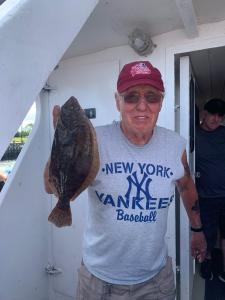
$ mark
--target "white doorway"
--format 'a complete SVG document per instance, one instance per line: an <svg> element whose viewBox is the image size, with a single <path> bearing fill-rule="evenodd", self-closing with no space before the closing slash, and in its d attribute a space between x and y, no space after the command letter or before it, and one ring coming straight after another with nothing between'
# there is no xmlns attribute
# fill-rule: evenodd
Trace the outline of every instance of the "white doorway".
<svg viewBox="0 0 225 300"><path fill-rule="evenodd" d="M175 112L174 125L174 129L179 132L188 140L188 145L187 149L189 154L189 162L193 176L195 175L194 158L194 135L196 123L196 119L198 115L195 111L195 106L201 111L205 102L212 97L219 97L225 100L225 43L223 39L210 40L190 45L174 48L167 49L167 62L166 66L167 86L167 97L174 98L174 106ZM196 270L196 264L189 255L189 250L190 233L188 220L178 199L176 202L176 253L177 286L178 288L177 299L188 300L204 300L204 282L200 277L198 273L198 264Z"/></svg>

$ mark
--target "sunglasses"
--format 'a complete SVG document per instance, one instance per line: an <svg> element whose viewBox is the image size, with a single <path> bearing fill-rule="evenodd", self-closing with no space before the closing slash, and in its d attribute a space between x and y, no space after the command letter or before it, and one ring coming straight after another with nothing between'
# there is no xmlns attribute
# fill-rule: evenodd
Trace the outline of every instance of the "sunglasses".
<svg viewBox="0 0 225 300"><path fill-rule="evenodd" d="M160 102L162 98L162 95L154 93L155 92L148 92L143 95L138 94L140 93L134 92L127 92L129 93L121 94L121 95L123 98L125 103L130 104L137 104L142 97L143 97L148 104L156 104Z"/></svg>

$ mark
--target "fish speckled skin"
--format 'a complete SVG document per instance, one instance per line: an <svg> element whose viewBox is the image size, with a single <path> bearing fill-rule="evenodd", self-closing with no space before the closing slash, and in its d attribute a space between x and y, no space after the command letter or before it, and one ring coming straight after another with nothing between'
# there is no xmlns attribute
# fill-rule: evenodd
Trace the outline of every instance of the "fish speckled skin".
<svg viewBox="0 0 225 300"><path fill-rule="evenodd" d="M70 206L70 201L75 199L82 191L86 189L96 176L99 169L99 156L95 132L94 128L77 101L73 96L61 107L60 115L56 126L51 153L49 171L49 182L55 195L58 197L58 201L55 208L54 208L49 216L48 220L53 223L58 227L69 226L72 224L72 216Z"/></svg>

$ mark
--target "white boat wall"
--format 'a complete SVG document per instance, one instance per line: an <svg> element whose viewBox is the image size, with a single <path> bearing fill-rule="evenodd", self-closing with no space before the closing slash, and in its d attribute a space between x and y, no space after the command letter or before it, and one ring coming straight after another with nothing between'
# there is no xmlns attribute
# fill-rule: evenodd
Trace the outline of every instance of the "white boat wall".
<svg viewBox="0 0 225 300"><path fill-rule="evenodd" d="M96 118L91 120L95 126L121 119L114 103L114 95L116 88L116 82L119 71L125 63L135 60L150 60L161 72L165 83L166 93L158 124L179 132L189 139L189 107L184 99L185 95L180 100L181 83L185 74L190 78L191 68L184 69L190 65L187 59L183 60L178 73L176 66L180 57L196 51L202 51L225 46L225 21L187 25L183 28L156 35L152 39L157 46L152 53L144 57L137 54L128 45L110 46L106 43L104 49L81 53L74 55L72 49L81 39L75 39L79 30L82 35L82 25L97 13L98 5L88 20L87 19L98 1L56 1L48 0L12 1L8 0L0 6L0 42L6 47L0 47L0 91L2 108L0 112L0 120L2 128L0 151L2 155L33 101L37 98L37 116L33 130L18 159L0 195L0 300L74 300L77 283L77 273L82 257L82 236L86 221L87 199L86 190L72 204L73 223L71 227L58 229L47 221L48 215L56 203L55 197L46 194L43 185L43 169L50 153L53 136L52 109L55 104L61 105L72 95L78 99L84 108L96 108ZM181 205L180 221L178 220L174 200L169 213L167 239L169 252L174 262L174 271L178 271L180 291L178 299L185 300L192 299L193 276L195 272L189 250L189 223ZM94 43L95 35L90 32L90 39ZM137 6L147 1L133 1ZM181 238L175 235L179 226ZM111 1L99 1L105 5ZM121 10L126 10L127 6L121 6ZM7 9L7 3L13 6ZM73 45L68 47L75 38ZM181 77L177 76L180 71ZM177 239L180 244L176 245ZM177 257L179 253L179 264Z"/></svg>

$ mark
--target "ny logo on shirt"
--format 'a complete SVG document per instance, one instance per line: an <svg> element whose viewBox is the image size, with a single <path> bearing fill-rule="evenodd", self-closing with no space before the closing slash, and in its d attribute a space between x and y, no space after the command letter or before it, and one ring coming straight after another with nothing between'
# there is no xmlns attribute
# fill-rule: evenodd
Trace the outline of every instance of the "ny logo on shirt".
<svg viewBox="0 0 225 300"><path fill-rule="evenodd" d="M132 191L132 196L137 198L140 199L141 197L141 192L147 199L151 198L151 196L149 192L149 186L152 179L148 177L147 173L144 173L142 178L140 179L142 180L138 180L137 173L136 171L127 177L128 183L129 184L128 189L125 195L126 198L130 198L131 193ZM133 194L134 189L136 189L136 195Z"/></svg>

